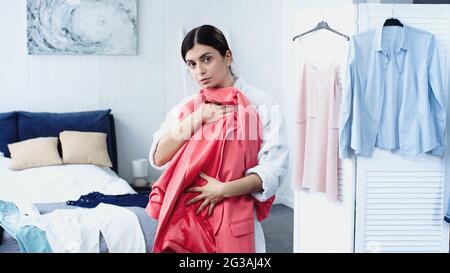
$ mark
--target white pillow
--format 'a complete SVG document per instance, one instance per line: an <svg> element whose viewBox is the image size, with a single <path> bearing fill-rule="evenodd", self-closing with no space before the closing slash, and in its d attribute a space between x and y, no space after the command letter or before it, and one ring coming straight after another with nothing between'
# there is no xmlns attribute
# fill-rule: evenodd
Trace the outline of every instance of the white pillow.
<svg viewBox="0 0 450 273"><path fill-rule="evenodd" d="M60 138L63 156L63 162L66 164L93 164L105 167L112 167L112 163L109 157L107 147L107 141L106 143L107 136L105 133L95 132L64 131L59 134L59 138Z"/></svg>
<svg viewBox="0 0 450 273"><path fill-rule="evenodd" d="M9 144L8 143L8 147L11 154L11 163L10 168L14 170L24 170L24 169L62 164L62 160L59 155L57 147L58 145L58 137L39 137Z"/></svg>

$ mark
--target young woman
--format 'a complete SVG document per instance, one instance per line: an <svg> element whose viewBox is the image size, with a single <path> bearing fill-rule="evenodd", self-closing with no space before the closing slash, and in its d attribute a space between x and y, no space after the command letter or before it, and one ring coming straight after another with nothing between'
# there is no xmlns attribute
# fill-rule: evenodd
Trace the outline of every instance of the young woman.
<svg viewBox="0 0 450 273"><path fill-rule="evenodd" d="M180 229L179 225L189 225L191 230L178 232L180 236L166 234L154 251L183 252L195 251L202 252L265 252L265 241L261 225L258 220L265 217L252 217L259 212L254 210L252 216L229 223L229 227L224 227L228 217L233 218L231 212L245 214L245 209L240 207L244 198L247 203L255 201L256 206L265 207L267 216L275 194L288 168L288 149L286 145L284 122L279 107L270 95L247 84L241 76L234 75L231 66L233 60L232 53L222 32L211 25L203 25L190 31L183 40L181 51L182 57L187 65L192 77L200 86L200 94L184 99L168 113L165 120L158 131L154 134L149 156L150 163L156 169L166 171L158 181L166 179L166 188L162 190L154 187L147 210L151 216L158 219L161 225L161 212L172 217L165 227L159 227L157 233L163 233L163 229ZM175 160L182 160L182 154L187 154L186 142L201 129L233 115L236 111L236 107L230 107L229 102L221 104L226 99L219 96L228 97L240 106L249 103L257 114L261 127L261 141L255 154L256 161L247 166L241 176L223 182L212 175L207 175L204 168L197 174L205 183L185 189L184 193L192 193L188 198L177 191L176 199L171 203L185 201L187 208L195 206L195 214L203 214L207 217L212 215L217 219L214 223L202 222L198 225L199 233L211 233L207 235L195 235L195 240L186 239L193 230L188 210L176 217L176 210L185 210L179 206L164 205L161 197L156 195L167 195L169 182L175 184L188 177L185 170L181 179L176 180L173 176L181 167L172 166L172 170L166 169L171 165L185 165L187 170L191 166L187 162L198 158L192 153L182 162L171 162ZM225 156L219 160L221 164L233 164L228 162L243 162L244 153L212 153L204 155L200 152L199 157L209 157L203 165L213 164L217 156ZM180 119L180 115L188 104L199 97L204 98ZM245 236L252 236L253 249L240 244ZM206 242L201 248L193 244L203 240L210 240L210 247ZM208 143L209 147L197 150L204 153L205 149L216 149ZM251 226L245 223L245 219L251 219ZM241 241L232 241L240 237ZM204 99L209 97L209 103ZM223 241L229 241L228 245Z"/></svg>

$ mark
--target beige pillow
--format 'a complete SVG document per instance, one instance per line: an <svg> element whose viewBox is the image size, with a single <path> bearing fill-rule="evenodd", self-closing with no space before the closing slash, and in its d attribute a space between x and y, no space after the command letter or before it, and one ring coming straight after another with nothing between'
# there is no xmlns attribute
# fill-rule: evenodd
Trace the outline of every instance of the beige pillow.
<svg viewBox="0 0 450 273"><path fill-rule="evenodd" d="M63 161L66 164L93 164L106 167L113 167L107 150L107 144L106 140L107 136L105 133L89 132L67 131L60 132L60 139L62 147Z"/></svg>
<svg viewBox="0 0 450 273"><path fill-rule="evenodd" d="M63 163L59 155L57 147L58 143L58 137L40 137L19 142L8 145L11 155L11 159L10 169L17 170L21 170L36 167L55 165L59 165Z"/></svg>

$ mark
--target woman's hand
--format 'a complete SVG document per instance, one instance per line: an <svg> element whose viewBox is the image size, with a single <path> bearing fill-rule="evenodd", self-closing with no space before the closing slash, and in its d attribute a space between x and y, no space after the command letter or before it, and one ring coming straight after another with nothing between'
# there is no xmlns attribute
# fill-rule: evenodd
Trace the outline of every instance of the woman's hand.
<svg viewBox="0 0 450 273"><path fill-rule="evenodd" d="M210 177L203 173L200 173L200 176L208 182L204 186L187 188L186 192L198 192L202 193L188 201L185 205L187 206L204 199L203 203L202 203L195 213L199 214L205 207L209 205L208 217L211 215L215 205L224 199L223 192L223 183L211 177Z"/></svg>
<svg viewBox="0 0 450 273"><path fill-rule="evenodd" d="M193 113L196 115L201 119L203 124L210 123L214 122L222 118L227 114L234 111L234 107L227 106L223 105L219 105L211 103L202 103L200 107Z"/></svg>

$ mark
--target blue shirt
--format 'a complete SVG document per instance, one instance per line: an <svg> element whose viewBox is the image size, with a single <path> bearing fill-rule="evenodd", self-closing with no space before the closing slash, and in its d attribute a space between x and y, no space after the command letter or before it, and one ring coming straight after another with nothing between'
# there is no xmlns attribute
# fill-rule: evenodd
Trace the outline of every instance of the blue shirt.
<svg viewBox="0 0 450 273"><path fill-rule="evenodd" d="M435 155L442 156L444 151L444 133L446 116L445 95L441 72L436 39L431 33L408 26L404 24L404 27L394 26L379 26L375 29L358 34L351 38L348 59L348 66L346 82L342 92L339 141L339 153L341 158L348 158L352 149L357 155L370 157L375 147L396 151L402 154L412 154L429 153Z"/></svg>
<svg viewBox="0 0 450 273"><path fill-rule="evenodd" d="M0 200L0 227L3 227L17 242L21 251L25 253L51 253L53 252L47 238L46 233L42 230L34 226L30 225L20 226L21 216L20 212L14 203L6 201Z"/></svg>

